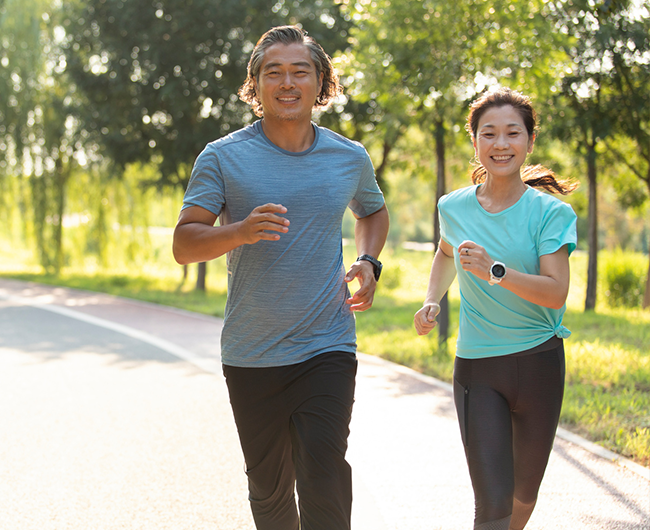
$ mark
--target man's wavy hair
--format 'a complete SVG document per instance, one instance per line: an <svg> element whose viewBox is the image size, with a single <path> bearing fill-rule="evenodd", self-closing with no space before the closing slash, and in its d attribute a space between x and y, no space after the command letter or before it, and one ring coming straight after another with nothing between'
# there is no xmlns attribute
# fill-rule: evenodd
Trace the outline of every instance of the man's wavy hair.
<svg viewBox="0 0 650 530"><path fill-rule="evenodd" d="M309 50L317 72L317 76L323 73L322 88L316 99L314 107L325 108L330 104L332 100L343 91L332 65L331 59L317 42L298 26L279 26L267 31L258 41L251 55L247 69L247 78L238 92L240 99L250 105L254 113L259 117L263 117L263 111L261 103L255 89L255 81L259 81L258 77L263 60L265 51L271 46L280 43L286 45L297 43L304 44Z"/></svg>

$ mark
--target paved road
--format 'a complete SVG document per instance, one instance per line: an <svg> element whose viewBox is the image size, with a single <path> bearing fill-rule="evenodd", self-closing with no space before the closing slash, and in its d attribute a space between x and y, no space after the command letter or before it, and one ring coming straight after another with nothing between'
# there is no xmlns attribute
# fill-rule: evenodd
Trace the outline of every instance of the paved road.
<svg viewBox="0 0 650 530"><path fill-rule="evenodd" d="M99 294L0 280L0 530L202 530L254 530L247 503L243 462L218 358L221 320ZM353 529L358 530L464 530L472 528L472 495L448 385L372 356L361 355L349 453L354 479ZM650 530L650 474L646 468L616 464L558 437L529 530Z"/></svg>

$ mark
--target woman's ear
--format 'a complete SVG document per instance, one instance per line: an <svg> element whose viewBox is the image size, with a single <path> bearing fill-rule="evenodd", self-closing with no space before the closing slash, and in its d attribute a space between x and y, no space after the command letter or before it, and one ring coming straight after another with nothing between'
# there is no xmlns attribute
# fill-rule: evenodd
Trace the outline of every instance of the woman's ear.
<svg viewBox="0 0 650 530"><path fill-rule="evenodd" d="M536 135L534 134L533 134L529 142L527 153L530 154L533 152L534 144L534 143L536 139Z"/></svg>

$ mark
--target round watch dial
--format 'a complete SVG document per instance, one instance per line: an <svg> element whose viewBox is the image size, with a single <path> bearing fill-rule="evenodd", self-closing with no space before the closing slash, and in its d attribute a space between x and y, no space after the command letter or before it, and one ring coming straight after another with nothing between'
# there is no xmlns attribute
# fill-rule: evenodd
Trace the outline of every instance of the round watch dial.
<svg viewBox="0 0 650 530"><path fill-rule="evenodd" d="M494 264L491 270L493 276L497 278L502 278L505 274L506 270L505 267L499 264Z"/></svg>

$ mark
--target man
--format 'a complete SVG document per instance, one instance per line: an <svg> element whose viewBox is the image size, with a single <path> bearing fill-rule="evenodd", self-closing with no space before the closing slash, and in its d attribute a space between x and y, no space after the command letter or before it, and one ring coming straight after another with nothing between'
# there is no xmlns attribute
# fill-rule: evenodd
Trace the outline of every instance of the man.
<svg viewBox="0 0 650 530"><path fill-rule="evenodd" d="M382 265L377 260L387 237L389 221L382 194L377 185L371 161L363 147L311 122L313 108L326 106L341 90L330 60L319 45L296 26L271 28L258 42L249 61L247 80L238 93L262 120L209 144L197 159L174 235L174 255L179 264L207 261L228 253L228 297L222 340L223 369L245 459L253 517L258 530L342 530L350 528L351 501L351 470L345 459L356 373L354 312L370 309ZM341 220L348 205L356 216L355 239L360 258L345 272L342 259ZM351 297L346 283L358 278L359 290ZM299 516L293 489L298 493Z"/></svg>

